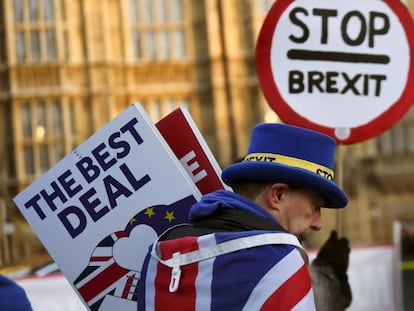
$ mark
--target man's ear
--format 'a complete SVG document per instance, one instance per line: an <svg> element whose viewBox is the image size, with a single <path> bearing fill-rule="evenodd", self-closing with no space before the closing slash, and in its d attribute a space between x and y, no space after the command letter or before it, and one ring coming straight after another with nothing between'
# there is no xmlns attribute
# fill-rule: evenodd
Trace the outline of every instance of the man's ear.
<svg viewBox="0 0 414 311"><path fill-rule="evenodd" d="M273 183L268 190L267 194L267 198L273 210L274 209L279 210L281 204L284 196L289 188L290 187L286 184L282 183Z"/></svg>

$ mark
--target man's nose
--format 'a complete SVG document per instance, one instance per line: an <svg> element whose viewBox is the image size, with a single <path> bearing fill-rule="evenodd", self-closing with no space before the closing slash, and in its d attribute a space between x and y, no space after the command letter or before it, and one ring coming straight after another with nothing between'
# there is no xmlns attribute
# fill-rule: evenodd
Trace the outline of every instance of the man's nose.
<svg viewBox="0 0 414 311"><path fill-rule="evenodd" d="M316 231L320 231L322 229L322 225L321 214L320 209L316 214L311 225L312 230Z"/></svg>

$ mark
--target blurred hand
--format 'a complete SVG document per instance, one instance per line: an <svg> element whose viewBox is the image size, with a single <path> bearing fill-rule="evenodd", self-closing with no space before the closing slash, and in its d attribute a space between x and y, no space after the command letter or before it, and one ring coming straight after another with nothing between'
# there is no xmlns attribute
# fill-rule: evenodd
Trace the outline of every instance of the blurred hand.
<svg viewBox="0 0 414 311"><path fill-rule="evenodd" d="M321 248L315 260L315 264L320 265L327 264L331 266L337 276L341 278L346 275L349 263L349 257L350 251L349 242L347 238L343 237L338 239L337 233L336 231L332 231L329 238Z"/></svg>
<svg viewBox="0 0 414 311"><path fill-rule="evenodd" d="M350 251L349 242L347 238L343 237L339 239L336 231L332 231L328 239L321 248L318 253L316 258L312 264L320 267L327 266L331 267L335 275L339 282L344 300L343 304L346 308L351 303L352 299L352 294L350 286L348 282L347 271L349 263L349 257Z"/></svg>

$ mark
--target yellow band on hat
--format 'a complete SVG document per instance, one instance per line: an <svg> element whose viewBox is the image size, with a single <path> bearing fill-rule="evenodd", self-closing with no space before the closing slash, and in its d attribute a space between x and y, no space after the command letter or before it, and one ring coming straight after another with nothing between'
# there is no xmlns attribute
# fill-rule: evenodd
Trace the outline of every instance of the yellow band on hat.
<svg viewBox="0 0 414 311"><path fill-rule="evenodd" d="M305 160L278 154L266 153L252 153L245 156L243 162L249 161L270 162L274 162L295 167L301 168L315 173L321 176L330 180L333 180L334 174L333 170L321 165Z"/></svg>

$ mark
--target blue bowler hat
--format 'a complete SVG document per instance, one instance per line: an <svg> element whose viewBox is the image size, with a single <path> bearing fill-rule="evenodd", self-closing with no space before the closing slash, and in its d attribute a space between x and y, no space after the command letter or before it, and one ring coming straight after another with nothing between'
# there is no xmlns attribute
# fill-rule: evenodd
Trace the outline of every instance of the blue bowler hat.
<svg viewBox="0 0 414 311"><path fill-rule="evenodd" d="M227 166L222 173L222 180L231 187L243 181L258 181L281 182L294 186L312 189L324 196L326 201L324 208L340 208L347 205L348 199L344 192L333 182L334 175L333 171L335 148L336 144L334 139L324 134L299 127L282 124L263 123L255 126L252 132L251 139L247 154L242 162L237 163Z"/></svg>

